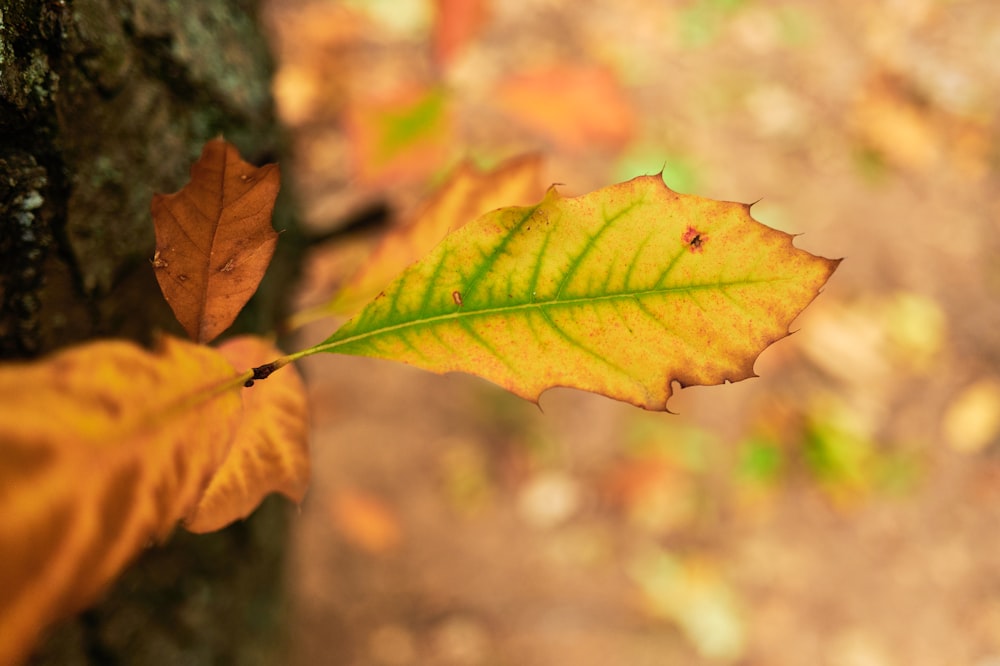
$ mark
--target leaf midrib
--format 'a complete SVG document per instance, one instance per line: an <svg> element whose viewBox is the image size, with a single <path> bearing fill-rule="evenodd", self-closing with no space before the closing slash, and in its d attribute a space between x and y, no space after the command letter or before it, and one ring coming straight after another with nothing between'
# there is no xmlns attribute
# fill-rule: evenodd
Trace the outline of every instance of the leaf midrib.
<svg viewBox="0 0 1000 666"><path fill-rule="evenodd" d="M716 290L723 291L730 287L769 284L786 281L793 278L779 277L761 279L732 281L659 288L563 299L553 299L470 310L466 304L451 312L413 319L377 327L364 332L337 340L332 339L340 332L335 332L328 340L308 350L309 353L334 351L339 347L362 340L414 327L429 326L445 322L496 315L503 315L531 310L549 310L556 308L573 307L617 300L630 300L653 296L664 296L674 294L682 294L693 291Z"/></svg>

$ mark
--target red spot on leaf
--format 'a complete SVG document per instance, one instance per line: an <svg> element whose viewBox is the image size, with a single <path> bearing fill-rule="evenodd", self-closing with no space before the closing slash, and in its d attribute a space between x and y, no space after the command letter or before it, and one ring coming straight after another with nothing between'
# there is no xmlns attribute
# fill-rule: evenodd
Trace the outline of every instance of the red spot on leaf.
<svg viewBox="0 0 1000 666"><path fill-rule="evenodd" d="M682 242L689 246L692 253L700 252L702 250L704 243L709 239L703 233L692 226L688 226L682 237Z"/></svg>

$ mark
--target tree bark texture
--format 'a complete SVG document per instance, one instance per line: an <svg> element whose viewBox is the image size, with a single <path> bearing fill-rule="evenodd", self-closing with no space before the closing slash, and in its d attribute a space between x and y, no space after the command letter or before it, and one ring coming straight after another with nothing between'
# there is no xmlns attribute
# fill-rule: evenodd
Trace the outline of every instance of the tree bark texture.
<svg viewBox="0 0 1000 666"><path fill-rule="evenodd" d="M148 206L154 191L173 192L183 185L204 141L221 134L236 144L249 162L275 160L280 147L269 92L270 64L266 44L256 24L256 5L252 0L8 0L0 3L0 291L0 358L24 358L96 336L118 335L148 341L155 330L181 332L157 290L149 262L155 244ZM271 324L266 314L259 316L247 329Z"/></svg>
<svg viewBox="0 0 1000 666"><path fill-rule="evenodd" d="M173 192L182 186L205 141L221 134L239 147L245 159L257 163L276 160L282 148L270 98L271 61L256 19L256 0L0 0L0 359L27 359L89 338L113 336L148 342L159 330L183 334L158 289L150 262L155 240L148 206L154 191ZM49 631L31 664L280 664L282 551L285 540L285 503L269 502L254 518L216 534L198 538L179 531L166 546L150 548L97 606ZM295 235L287 204L279 200L275 228L285 229L275 261L257 297L237 323L237 330L272 330L294 262Z"/></svg>

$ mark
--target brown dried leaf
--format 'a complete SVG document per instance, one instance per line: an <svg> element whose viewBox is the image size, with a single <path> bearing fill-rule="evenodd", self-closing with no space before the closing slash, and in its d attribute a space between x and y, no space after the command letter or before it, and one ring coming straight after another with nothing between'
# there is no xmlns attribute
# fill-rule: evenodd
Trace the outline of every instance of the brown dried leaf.
<svg viewBox="0 0 1000 666"><path fill-rule="evenodd" d="M243 161L235 147L220 138L206 143L200 159L191 167L191 182L175 194L154 194L151 207L157 243L152 263L163 294L190 338L203 343L212 340L231 325L236 316L256 290L275 250L278 235L271 226L271 217L280 185L278 165L271 164L258 168Z"/></svg>
<svg viewBox="0 0 1000 666"><path fill-rule="evenodd" d="M67 350L41 362L0 366L0 401L9 416L0 421L0 664L10 664L22 660L45 625L90 603L114 576L152 540L164 540L176 522L192 509L212 475L226 457L241 415L241 379L222 355L212 349L167 337L156 354L121 341L104 341Z"/></svg>
<svg viewBox="0 0 1000 666"><path fill-rule="evenodd" d="M225 461L215 474L197 506L186 519L184 525L190 532L201 533L214 531L250 514L270 492L280 492L295 502L301 502L308 486L310 467L308 447L308 414L306 394L302 379L294 367L288 367L242 392L244 416L235 435L233 446ZM217 350L236 368L259 367L282 353L262 337L242 336L225 341Z"/></svg>

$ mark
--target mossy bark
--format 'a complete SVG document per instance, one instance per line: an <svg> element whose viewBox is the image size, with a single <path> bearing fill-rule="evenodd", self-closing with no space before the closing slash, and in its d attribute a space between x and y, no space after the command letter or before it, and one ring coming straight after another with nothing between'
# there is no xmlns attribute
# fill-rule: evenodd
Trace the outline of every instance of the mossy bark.
<svg viewBox="0 0 1000 666"><path fill-rule="evenodd" d="M255 0L10 0L0 4L0 358L31 358L83 340L114 335L148 343L159 330L183 334L158 290L150 263L155 241L148 206L153 193L179 190L206 140L221 134L238 146L246 159L258 163L278 159L282 146L269 95L270 61L257 21ZM98 606L50 631L31 663L186 663L273 663L281 631L281 559L286 507L278 501L245 523L206 538L178 534L165 546L152 548L122 578ZM287 202L279 202L274 226L283 230L280 251L256 299L236 324L239 331L272 329L295 265L296 237Z"/></svg>

